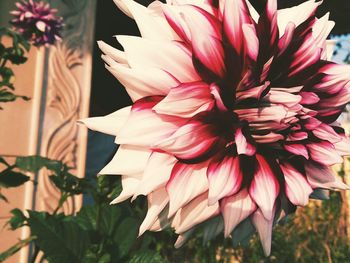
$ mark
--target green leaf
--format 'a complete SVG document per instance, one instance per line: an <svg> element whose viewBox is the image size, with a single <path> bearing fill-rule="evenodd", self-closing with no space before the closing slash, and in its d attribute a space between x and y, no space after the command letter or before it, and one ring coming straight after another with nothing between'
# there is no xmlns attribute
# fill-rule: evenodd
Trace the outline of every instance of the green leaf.
<svg viewBox="0 0 350 263"><path fill-rule="evenodd" d="M55 172L56 174L60 173L64 166L61 161L51 160L50 159L38 156L28 156L26 157L17 157L15 165L23 171L29 172L36 173L40 170L45 167L50 170Z"/></svg>
<svg viewBox="0 0 350 263"><path fill-rule="evenodd" d="M101 222L101 226L100 224L101 231L104 235L111 236L119 230L118 228L119 222L120 224L121 208L118 206L111 206L107 205L102 208L101 215L102 213ZM136 229L139 226L135 225ZM137 223L138 222L132 221L133 222Z"/></svg>
<svg viewBox="0 0 350 263"><path fill-rule="evenodd" d="M6 196L4 196L0 191L0 200L2 200L6 202L7 204L8 202L8 198L7 200Z"/></svg>
<svg viewBox="0 0 350 263"><path fill-rule="evenodd" d="M111 255L108 253L104 253L101 257L100 253L99 249L100 249L98 245L91 245L86 252L84 257L83 260L84 263L105 263L114 262L112 261L111 260Z"/></svg>
<svg viewBox="0 0 350 263"><path fill-rule="evenodd" d="M0 163L1 163L7 166L10 166L6 161L4 158L0 157Z"/></svg>
<svg viewBox="0 0 350 263"><path fill-rule="evenodd" d="M21 185L30 180L30 177L25 175L21 173L15 172L9 169L6 169L0 173L0 187L10 188L11 187L17 187Z"/></svg>
<svg viewBox="0 0 350 263"><path fill-rule="evenodd" d="M77 217L77 221L81 227L87 230L97 230L104 236L113 238L113 236L118 226L121 213L121 208L118 206L113 206L105 205L100 208L100 221L99 230L97 226L98 211L99 207L87 205L82 207L82 209L78 212Z"/></svg>
<svg viewBox="0 0 350 263"><path fill-rule="evenodd" d="M137 220L133 218L129 217L130 218L125 218L119 225L115 234L114 239L115 242L118 246L119 250L119 255L122 257L126 256L129 252L133 244L136 240L137 237L139 224Z"/></svg>
<svg viewBox="0 0 350 263"><path fill-rule="evenodd" d="M14 75L14 73L12 69L7 67L2 67L4 68L0 68L0 75L2 78L2 82L4 83L3 86L6 82L6 84L10 84L11 77L15 76Z"/></svg>
<svg viewBox="0 0 350 263"><path fill-rule="evenodd" d="M28 223L31 230L31 234L37 236L36 244L44 253L45 258L51 263L69 263L73 262L78 263L82 262L84 254L91 242L88 233L83 229L77 223L73 218L63 216L54 216L43 212L29 211Z"/></svg>
<svg viewBox="0 0 350 263"><path fill-rule="evenodd" d="M78 212L77 217L77 221L79 225L83 228L88 231L91 230L95 230L97 229L96 224L97 212L97 208L96 206L86 205L82 207L82 209Z"/></svg>
<svg viewBox="0 0 350 263"><path fill-rule="evenodd" d="M11 211L12 216L10 220L8 222L11 227L12 231L13 230L17 229L25 225L27 219L23 213L20 209L16 208Z"/></svg>
<svg viewBox="0 0 350 263"><path fill-rule="evenodd" d="M0 91L0 102L9 102L14 101L16 100L17 96L11 92L4 90L2 91Z"/></svg>
<svg viewBox="0 0 350 263"><path fill-rule="evenodd" d="M168 261L162 258L160 254L154 251L148 250L143 250L145 251L140 251L138 252L134 255L132 257L129 261L128 263L168 263Z"/></svg>
<svg viewBox="0 0 350 263"><path fill-rule="evenodd" d="M98 263L107 263L111 262L111 255L107 253L103 255L98 261Z"/></svg>
<svg viewBox="0 0 350 263"><path fill-rule="evenodd" d="M48 178L54 183L54 184L57 188L66 193L68 193L72 195L78 195L84 193L90 188L90 184L89 184L87 179L83 178L79 178L67 172L64 172L58 175L53 175Z"/></svg>

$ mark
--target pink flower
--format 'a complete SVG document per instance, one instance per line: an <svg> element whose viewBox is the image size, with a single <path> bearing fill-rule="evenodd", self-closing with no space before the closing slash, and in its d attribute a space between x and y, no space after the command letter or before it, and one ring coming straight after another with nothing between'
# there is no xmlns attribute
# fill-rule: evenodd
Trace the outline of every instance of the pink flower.
<svg viewBox="0 0 350 263"><path fill-rule="evenodd" d="M142 195L148 196L148 213L140 229L140 234L147 230L158 231L169 225L180 235L176 245L181 245L194 228L203 226L208 236L223 232L228 237L233 232L250 225L255 227L261 239L265 253L270 254L272 226L287 214L293 212L296 206L305 206L309 201L310 194L321 189L349 189L331 171L329 166L343 161L342 156L350 154L350 144L343 131L335 121L350 98L350 68L327 61L326 39L334 24L327 15L319 19L314 16L320 2L311 0L293 8L278 10L276 0L269 0L263 13L259 15L246 0L225 1L195 0L168 0L166 5L156 1L146 8L131 0L115 0L116 4L128 15L135 19L142 36L116 36L125 51L118 50L100 41L99 43L107 69L123 84L134 102L133 106L122 109L107 116L82 120L89 128L116 136L116 143L121 145L113 160L102 170L100 174L122 174L123 191L113 204Z"/></svg>
<svg viewBox="0 0 350 263"><path fill-rule="evenodd" d="M49 4L44 2L45 1L36 2L32 0L27 1L23 0L16 3L17 10L11 12L14 18L11 22L17 31L19 32L36 46L48 45L53 44L57 41L61 40L61 35L60 33L63 27L63 20L61 17L57 17L56 14L57 10L51 8Z"/></svg>

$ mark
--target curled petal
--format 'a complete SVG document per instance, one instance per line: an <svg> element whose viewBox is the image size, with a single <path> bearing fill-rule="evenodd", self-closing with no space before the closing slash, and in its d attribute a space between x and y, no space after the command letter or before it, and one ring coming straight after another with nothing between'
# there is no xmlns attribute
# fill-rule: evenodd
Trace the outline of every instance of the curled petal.
<svg viewBox="0 0 350 263"><path fill-rule="evenodd" d="M308 181L312 188L316 188L333 189L337 190L338 189L345 190L350 189L347 185L343 183L340 179L335 176L333 172L329 167L315 163L307 162L305 164L305 170L307 178Z"/></svg>
<svg viewBox="0 0 350 263"><path fill-rule="evenodd" d="M238 157L232 157L228 156L223 159L218 161L212 161L209 165L207 172L209 183L209 196L208 194L209 205L212 205L222 198L236 193L241 186L242 178L242 174L241 170L239 166L239 161Z"/></svg>
<svg viewBox="0 0 350 263"><path fill-rule="evenodd" d="M341 141L334 143L334 146L338 153L342 155L343 156L350 156L350 142L348 138L342 136Z"/></svg>
<svg viewBox="0 0 350 263"><path fill-rule="evenodd" d="M184 46L177 42L165 41L153 41L142 38L130 36L117 36L117 40L121 43L125 51L128 63L132 68L143 67L155 67L171 73L175 78L183 82L199 80L199 77L194 68L191 55Z"/></svg>
<svg viewBox="0 0 350 263"><path fill-rule="evenodd" d="M252 135L256 142L261 143L271 143L276 142L282 140L283 140L284 137L281 135L276 133L270 132L268 134L264 135Z"/></svg>
<svg viewBox="0 0 350 263"><path fill-rule="evenodd" d="M295 24L290 22L286 25L285 31L281 38L279 39L278 43L279 51L279 55L281 55L289 46L293 38L294 33L295 29Z"/></svg>
<svg viewBox="0 0 350 263"><path fill-rule="evenodd" d="M313 160L318 162L321 164L328 165L328 166L343 162L343 159L334 148L333 144L329 143L330 142L323 141L323 142L308 144L307 147L309 151L310 155L310 156Z"/></svg>
<svg viewBox="0 0 350 263"><path fill-rule="evenodd" d="M119 196L113 200L110 204L117 204L124 201L133 196L133 195L135 191L139 185L140 181L142 177L142 174L137 174L139 175L127 176L122 176L122 181L121 179L123 189Z"/></svg>
<svg viewBox="0 0 350 263"><path fill-rule="evenodd" d="M200 112L210 110L214 107L215 103L210 91L208 84L201 82L194 82L180 85L171 89L167 96L159 103L153 108L157 113L162 114L170 115L187 118L193 117L195 115Z"/></svg>
<svg viewBox="0 0 350 263"><path fill-rule="evenodd" d="M127 59L125 53L113 47L102 41L97 41L98 45L102 52L113 60L120 63L125 64L127 64Z"/></svg>
<svg viewBox="0 0 350 263"><path fill-rule="evenodd" d="M177 161L177 160L174 156L163 153L153 152L149 157L147 162L144 168L144 173L138 189L136 189L134 196L141 195L147 195L152 192L159 188L164 187L170 178L172 170ZM138 166L137 160L130 158L129 160L133 159L134 166Z"/></svg>
<svg viewBox="0 0 350 263"><path fill-rule="evenodd" d="M243 34L245 42L245 50L248 56L254 61L256 61L258 56L259 50L259 41L256 35L255 30L253 25L243 24L242 26Z"/></svg>
<svg viewBox="0 0 350 263"><path fill-rule="evenodd" d="M321 100L320 99L317 95L316 93L312 92L301 92L300 94L302 98L302 99L300 103L304 105L316 104L317 103Z"/></svg>
<svg viewBox="0 0 350 263"><path fill-rule="evenodd" d="M280 122L285 118L286 118L288 113L287 109L283 106L277 105L279 106L274 106L261 108L239 109L234 111L239 115L240 118L249 122L260 122L274 120L272 121Z"/></svg>
<svg viewBox="0 0 350 263"><path fill-rule="evenodd" d="M180 234L177 239L174 245L175 248L177 249L182 247L185 243L192 235L195 229L193 228L185 232Z"/></svg>
<svg viewBox="0 0 350 263"><path fill-rule="evenodd" d="M243 35L242 28L242 24L252 24L252 20L250 16L249 11L247 4L245 0L238 0L234 1L225 1L223 17L224 30L227 37L232 46L234 47L237 53L240 53L243 45L242 46Z"/></svg>
<svg viewBox="0 0 350 263"><path fill-rule="evenodd" d="M169 202L169 198L165 188L161 188L149 194L147 200L148 198L148 209L147 214L143 222L140 227L139 232L139 236L143 234L146 230L150 229L152 225L156 222L158 216L163 210L168 203Z"/></svg>
<svg viewBox="0 0 350 263"><path fill-rule="evenodd" d="M304 140L308 138L308 133L306 132L300 131L296 131L298 132L290 132L292 133L288 135L287 140L288 141L300 141Z"/></svg>
<svg viewBox="0 0 350 263"><path fill-rule="evenodd" d="M164 16L160 12L156 13L152 10L148 9L142 5L133 0L114 0L115 4L126 14L131 17L135 19L136 22L142 36L146 38L153 39L174 39L174 35Z"/></svg>
<svg viewBox="0 0 350 263"><path fill-rule="evenodd" d="M176 117L168 117L162 116L155 114L152 110L154 103L149 104L146 100L135 104L131 113L127 121L123 127L120 131L119 135L115 141L119 144L128 144L133 145L144 146L148 147L161 140L166 138L175 132L179 127L183 125L184 120Z"/></svg>
<svg viewBox="0 0 350 263"><path fill-rule="evenodd" d="M218 202L210 206L208 204L208 194L204 193L193 200L179 211L179 224L175 229L178 234L185 232L192 228L192 227L205 221L217 215L220 211Z"/></svg>
<svg viewBox="0 0 350 263"><path fill-rule="evenodd" d="M300 155L306 158L307 159L309 159L309 154L307 149L306 146L305 146L301 144L286 144L285 146L284 144L284 149L291 153L295 154L296 155Z"/></svg>
<svg viewBox="0 0 350 263"><path fill-rule="evenodd" d="M250 195L254 201L258 206L267 220L272 220L274 215L273 213L273 209L275 202L280 190L279 184L269 164L263 156L256 154L257 164L257 168L249 190Z"/></svg>
<svg viewBox="0 0 350 263"><path fill-rule="evenodd" d="M310 194L314 191L313 190L304 176L291 165L289 164L284 164L280 166L284 175L285 180L286 194L289 200L295 205L306 206L308 203Z"/></svg>
<svg viewBox="0 0 350 263"><path fill-rule="evenodd" d="M210 126L196 121L193 121L186 124L180 128L169 137L160 141L154 145L154 148L170 153L174 155L178 158L184 160L188 160L202 158L210 156L212 150L214 150L218 144L219 140L219 137L213 134L212 134Z"/></svg>
<svg viewBox="0 0 350 263"><path fill-rule="evenodd" d="M242 154L250 156L254 155L256 153L256 149L253 145L249 143L244 135L243 136L242 129L240 128L238 128L235 133L235 141L237 149L237 153L240 154Z"/></svg>
<svg viewBox="0 0 350 263"><path fill-rule="evenodd" d="M153 68L148 68L147 72L140 68L131 68L121 64L117 63L111 65L106 65L106 69L115 77L125 86L126 90L133 101L136 101L144 97L155 95L163 95L167 94L171 87L178 86L179 82L170 74L161 69Z"/></svg>
<svg viewBox="0 0 350 263"><path fill-rule="evenodd" d="M271 219L266 219L263 212L259 209L253 214L252 218L252 222L254 225L258 233L265 255L268 256L270 255L271 251L272 232L273 222L274 218L272 217ZM275 208L273 208L273 216L275 212Z"/></svg>
<svg viewBox="0 0 350 263"><path fill-rule="evenodd" d="M98 174L105 175L128 175L139 174L143 172L150 157L151 153L148 149L136 146L128 145L121 145L113 158Z"/></svg>
<svg viewBox="0 0 350 263"><path fill-rule="evenodd" d="M219 21L213 16L204 10L199 8L195 8L197 12L193 12L190 14L186 13L184 14L186 22L189 26L191 34L191 38L193 53L193 57L196 67L198 71L202 72L202 77L207 78L205 75L208 74L210 77L213 73L214 76L223 77L225 73L224 56L224 50L222 45L219 25Z"/></svg>
<svg viewBox="0 0 350 263"><path fill-rule="evenodd" d="M289 8L278 10L278 14L277 18L278 22L278 27L280 31L281 36L282 35L286 28L287 24L291 22L297 26L304 22L305 21L315 13L317 8L322 2L322 1L315 2L317 1L315 0L309 0L297 6L296 6Z"/></svg>
<svg viewBox="0 0 350 263"><path fill-rule="evenodd" d="M196 164L192 165L180 163L177 163L172 170L171 177L169 181L166 186L170 199L169 215L168 216L169 218L173 216L180 208L184 206L188 203L195 198L208 190L208 182L206 174L207 169L205 165L201 164Z"/></svg>
<svg viewBox="0 0 350 263"><path fill-rule="evenodd" d="M247 218L251 214L255 211L257 207L255 203L251 198L246 189L243 189L238 193L232 196L224 198L221 204L221 209L223 216L225 225L225 229L224 231L225 237L228 237L238 224Z"/></svg>
<svg viewBox="0 0 350 263"><path fill-rule="evenodd" d="M292 107L300 103L301 99L302 99L300 95L295 95L288 92L281 91L271 90L267 96L264 98L268 101L272 103L276 103L285 105L289 107Z"/></svg>
<svg viewBox="0 0 350 263"><path fill-rule="evenodd" d="M265 91L270 84L270 82L265 82L263 85L243 90L238 90L236 94L236 98L238 102L239 101L246 99L252 98L259 99L264 91Z"/></svg>
<svg viewBox="0 0 350 263"><path fill-rule="evenodd" d="M127 120L130 114L131 108L132 107L125 107L113 113L103 117L95 117L79 120L79 123L83 124L87 127L92 130L111 135L116 136L117 136L119 131L123 127Z"/></svg>
<svg viewBox="0 0 350 263"><path fill-rule="evenodd" d="M332 143L336 143L340 141L341 141L341 137L336 133L332 127L326 124L322 123L312 131L315 136L323 140L326 140Z"/></svg>

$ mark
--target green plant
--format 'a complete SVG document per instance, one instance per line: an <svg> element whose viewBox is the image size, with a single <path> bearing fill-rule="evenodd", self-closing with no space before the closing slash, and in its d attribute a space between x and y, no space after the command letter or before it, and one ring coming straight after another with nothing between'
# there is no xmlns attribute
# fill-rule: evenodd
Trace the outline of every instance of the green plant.
<svg viewBox="0 0 350 263"><path fill-rule="evenodd" d="M19 65L25 63L27 60L26 54L30 49L30 45L28 41L20 34L10 29L5 27L1 27L0 30L0 103L2 103L14 101L18 98L29 100L29 98L25 96L16 95L14 92L15 89L14 84L14 73L8 63ZM11 39L11 46L6 46L3 41L5 36Z"/></svg>
<svg viewBox="0 0 350 263"><path fill-rule="evenodd" d="M44 167L53 173L48 177L62 193L56 209L52 213L32 211L22 211L18 209L12 210L12 217L8 223L12 230L27 226L31 229L31 235L28 239L22 240L0 255L0 262L10 257L24 246L33 243L34 249L31 262L35 261L39 251L44 252L44 258L51 262L128 262L147 262L147 258L156 258L158 262L166 262L159 254L148 249L146 238L136 240L139 222L139 218L127 205L115 206L107 205L120 191L120 183L116 177L98 177L95 182L87 179L79 179L71 174L68 167L60 162L35 156L17 158L15 165L9 165L4 159L0 159L6 168L0 173L0 182L1 188L16 187L30 180L23 172L37 173ZM92 196L93 202L84 206L76 215L65 215L59 211L69 197L83 193ZM6 197L2 195L2 199L6 201ZM20 172L13 171L20 170Z"/></svg>

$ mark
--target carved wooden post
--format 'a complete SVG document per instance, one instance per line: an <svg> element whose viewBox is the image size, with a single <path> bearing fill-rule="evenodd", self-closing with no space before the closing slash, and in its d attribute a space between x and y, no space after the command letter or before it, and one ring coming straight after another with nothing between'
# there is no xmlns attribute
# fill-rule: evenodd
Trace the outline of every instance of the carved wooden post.
<svg viewBox="0 0 350 263"><path fill-rule="evenodd" d="M43 96L43 105L42 112L44 113L40 132L41 136L40 155L53 159L62 160L70 166L74 168L73 173L79 177L83 177L85 170L86 145L87 133L86 129L82 128L77 125L77 120L88 116L90 93L91 74L92 66L92 51L94 27L95 0L62 0L60 1L54 1L60 13L64 17L65 29L62 42L47 50L47 55L45 93ZM39 185L36 198L36 209L50 211L54 210L60 197L59 192L54 186L48 178L47 172L43 171L38 177ZM64 213L72 213L78 209L82 203L82 197L76 197L67 201L64 206Z"/></svg>

